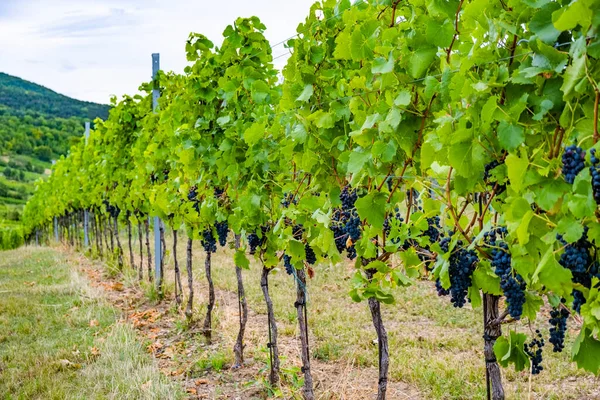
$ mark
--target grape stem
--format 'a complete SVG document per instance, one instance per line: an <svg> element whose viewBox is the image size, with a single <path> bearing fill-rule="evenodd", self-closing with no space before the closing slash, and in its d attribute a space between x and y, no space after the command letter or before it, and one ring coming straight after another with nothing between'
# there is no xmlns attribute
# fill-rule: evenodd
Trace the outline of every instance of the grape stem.
<svg viewBox="0 0 600 400"><path fill-rule="evenodd" d="M307 173L305 173L304 177L303 177L295 191L291 199L293 200L296 199L297 193L298 195L299 190L302 186L304 182L304 181L309 174Z"/></svg>
<svg viewBox="0 0 600 400"><path fill-rule="evenodd" d="M499 183L495 183L495 184L482 212L479 218L480 226L483 226L483 221L484 217L487 212L496 193L497 188Z"/></svg>
<svg viewBox="0 0 600 400"><path fill-rule="evenodd" d="M412 188L410 188L409 193L408 204L406 217L405 219L406 223L409 223L411 214L411 212L413 205L413 192Z"/></svg>
<svg viewBox="0 0 600 400"><path fill-rule="evenodd" d="M459 222L459 218L457 215L451 200L450 186L452 171L453 173L453 167L450 167L447 178L446 186L446 190L447 204L450 210L450 212L453 218L455 227L459 230L462 235L469 244L472 242L470 238L462 228Z"/></svg>
<svg viewBox="0 0 600 400"><path fill-rule="evenodd" d="M338 175L337 170L335 165L335 161L334 157L331 157L332 164L332 168L334 173L334 175L337 181L340 186L343 186L342 182Z"/></svg>
<svg viewBox="0 0 600 400"><path fill-rule="evenodd" d="M459 218L457 219L460 219L468 206L468 201L465 201L465 203L462 208L457 217Z"/></svg>
<svg viewBox="0 0 600 400"><path fill-rule="evenodd" d="M395 23L395 15L397 7L400 2L400 0L396 0L393 4L392 9L392 13L390 27L394 27Z"/></svg>
<svg viewBox="0 0 600 400"><path fill-rule="evenodd" d="M460 33L458 28L459 18L459 14L461 10L464 0L460 0L459 4L458 5L455 17L455 32L451 41L450 45L446 51L447 55L446 60L448 64L450 63L450 59L453 46L457 38Z"/></svg>
<svg viewBox="0 0 600 400"><path fill-rule="evenodd" d="M426 109L423 114L419 131L418 138L412 151L413 157L416 152L421 146L422 142L423 132L425 127L425 123L430 111L432 104L435 99L437 94L434 94L430 100L428 105Z"/></svg>
<svg viewBox="0 0 600 400"><path fill-rule="evenodd" d="M390 176L393 171L395 165L393 164L392 164L387 174L383 180L377 187L377 191L381 191L382 188L385 183ZM333 158L332 159L333 161Z"/></svg>
<svg viewBox="0 0 600 400"><path fill-rule="evenodd" d="M559 125L557 125L553 137L553 139L550 151L549 158L551 159L557 156L562 143L564 133L564 129Z"/></svg>
<svg viewBox="0 0 600 400"><path fill-rule="evenodd" d="M395 191L396 191L399 185L403 180L403 177L405 172L410 162L408 158L404 163L404 165L399 177L396 183L390 193L388 197L387 203L389 204Z"/></svg>

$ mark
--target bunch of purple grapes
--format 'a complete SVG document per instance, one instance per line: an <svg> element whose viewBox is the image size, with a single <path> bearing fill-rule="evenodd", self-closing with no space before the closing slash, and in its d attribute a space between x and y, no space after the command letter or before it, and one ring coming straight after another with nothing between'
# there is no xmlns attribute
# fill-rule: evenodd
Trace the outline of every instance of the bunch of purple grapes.
<svg viewBox="0 0 600 400"><path fill-rule="evenodd" d="M449 258L449 268L450 288L447 290L443 289L441 283L436 282L436 286L439 295L445 295L450 294L452 304L456 307L461 308L466 304L467 300L468 289L472 283L472 275L479 261L477 254L473 250L469 250L463 247L463 242L459 239ZM446 253L449 251L449 246L451 237L445 237L440 242L441 249Z"/></svg>
<svg viewBox="0 0 600 400"><path fill-rule="evenodd" d="M208 228L203 231L201 240L201 244L204 249L207 253L215 253L217 249L216 242L216 241L213 234L212 229Z"/></svg>
<svg viewBox="0 0 600 400"><path fill-rule="evenodd" d="M550 335L549 341L553 344L553 352L560 352L564 349L564 345L565 337L567 326L567 320L570 313L564 308L559 311L556 307L550 313L551 317L549 321L551 327L549 331Z"/></svg>
<svg viewBox="0 0 600 400"><path fill-rule="evenodd" d="M566 182L573 185L576 175L585 168L585 151L581 148L575 145L567 146L562 156L562 173Z"/></svg>
<svg viewBox="0 0 600 400"><path fill-rule="evenodd" d="M505 191L507 186L506 183L502 184L496 181L493 181L489 178L492 178L492 171L497 167L504 164L504 161L494 160L484 166L484 175L483 179L490 189L491 191L495 187L496 189L495 194L497 195L501 194Z"/></svg>
<svg viewBox="0 0 600 400"><path fill-rule="evenodd" d="M492 247L491 256L492 254L491 266L495 269L495 273L500 277L500 284L506 299L508 311L511 317L517 320L521 318L523 311L523 306L526 300L525 295L526 284L521 275L514 271L511 266L511 256L507 244L503 239L507 233L506 227L498 227L484 234L484 239L487 245Z"/></svg>
<svg viewBox="0 0 600 400"><path fill-rule="evenodd" d="M188 195L187 194L188 201L193 202L193 206L196 212L199 212L200 204L198 200L197 184L193 186L189 188Z"/></svg>
<svg viewBox="0 0 600 400"><path fill-rule="evenodd" d="M334 235L336 247L341 254L345 250L349 259L354 259L356 256L356 251L353 243L360 239L361 233L360 229L361 221L355 207L355 203L358 197L356 191L348 186L345 186L340 194L340 198L342 205L334 210L330 227Z"/></svg>
<svg viewBox="0 0 600 400"><path fill-rule="evenodd" d="M542 352L545 342L539 330L536 330L536 336L529 344L525 343L524 346L524 350L530 359L531 363L531 367L532 375L537 375L543 370L543 366L541 364L543 360Z"/></svg>
<svg viewBox="0 0 600 400"><path fill-rule="evenodd" d="M298 201L297 200L292 193L285 193L281 203L284 208L289 208L290 204L297 204Z"/></svg>
<svg viewBox="0 0 600 400"><path fill-rule="evenodd" d="M596 250L592 243L589 242L587 236L588 228L585 227L582 237L577 241L573 243L567 243L561 235L557 235L557 239L565 246L562 254L559 260L560 265L570 270L572 274L572 282L581 284L587 288L591 287L593 277L600 277L599 270L599 264L591 254L595 254ZM581 291L574 289L572 294L574 295L573 308L579 314L581 306L587 301Z"/></svg>
<svg viewBox="0 0 600 400"><path fill-rule="evenodd" d="M219 243L222 247L226 245L228 233L229 231L228 227L228 223L227 221L223 221L221 222L216 222L215 227L217 232L218 238Z"/></svg>
<svg viewBox="0 0 600 400"><path fill-rule="evenodd" d="M247 239L249 248L249 252L251 255L255 254L257 248L261 247L266 241L266 235L269 229L268 225L262 225L261 228L261 237L255 232L248 234Z"/></svg>

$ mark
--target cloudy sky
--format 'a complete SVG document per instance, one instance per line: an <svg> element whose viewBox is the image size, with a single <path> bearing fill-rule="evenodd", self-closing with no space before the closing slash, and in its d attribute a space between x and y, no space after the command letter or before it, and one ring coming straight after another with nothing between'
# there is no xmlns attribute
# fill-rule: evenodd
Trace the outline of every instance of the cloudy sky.
<svg viewBox="0 0 600 400"><path fill-rule="evenodd" d="M257 15L267 27L266 36L273 45L294 35L298 24L304 20L314 0L227 0L223 1L205 0L0 0L0 71L38 83L58 92L82 100L108 103L110 96L134 93L141 82L149 80L151 73L151 52L161 53L161 69L182 72L185 65L185 43L190 31L202 33L220 45L223 30L239 16ZM280 45L272 49L275 57L289 52ZM279 69L283 66L287 56L274 61Z"/></svg>

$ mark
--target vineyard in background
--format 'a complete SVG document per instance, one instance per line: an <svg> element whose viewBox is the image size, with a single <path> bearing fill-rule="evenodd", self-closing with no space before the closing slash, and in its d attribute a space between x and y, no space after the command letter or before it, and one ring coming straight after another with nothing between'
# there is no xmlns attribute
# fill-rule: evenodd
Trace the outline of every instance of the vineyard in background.
<svg viewBox="0 0 600 400"><path fill-rule="evenodd" d="M169 246L174 259L175 299L189 320L200 324L208 342L212 340L215 296L211 265L218 245L232 247L240 311L239 331L234 349L236 367L244 364L244 336L248 313L243 276L253 257L260 270L260 284L267 311L270 384L276 387L281 379L277 323L269 286L271 270L282 265L296 285L296 309L301 348L304 399L314 399L308 335L309 278L319 273L319 265L354 259L356 270L349 287L351 300L367 303L378 343L378 399L386 398L390 353L382 305L393 305L397 293L420 279L433 279L439 295L448 297L454 307L483 307L481 334L489 399L505 398L500 366L543 374L544 352L570 351L577 366L597 375L600 367L599 315L600 163L596 155L599 137L600 1L407 1L327 1L315 3L294 37L281 43L292 52L280 80L272 63L272 48L262 34L266 28L256 17L238 19L224 30L220 48L202 34L191 33L185 49L190 63L183 74L158 72L150 83L141 85L141 95L127 96L113 106L106 121L97 120L94 131L54 165L50 179L40 182L24 213L28 241L40 243L56 238L77 248L90 247L93 254L136 269L139 279L154 280L160 296L163 292L164 255ZM193 315L193 243L202 245L209 296L204 317ZM570 349L564 349L567 325L579 320L579 334ZM549 306L549 338L536 329L536 318ZM530 320L530 335L509 328L518 320ZM149 244L152 227L157 233L154 255ZM186 240L186 254L177 253L178 240ZM166 230L174 241L167 247ZM185 267L188 283L180 278Z"/></svg>
<svg viewBox="0 0 600 400"><path fill-rule="evenodd" d="M22 244L24 240L21 223L23 207L34 192L35 182L49 173L52 161L63 155L67 154L70 147L79 142L83 132L84 121L98 118L107 119L109 106L80 101L61 95L41 86L0 72L0 250L15 248Z"/></svg>

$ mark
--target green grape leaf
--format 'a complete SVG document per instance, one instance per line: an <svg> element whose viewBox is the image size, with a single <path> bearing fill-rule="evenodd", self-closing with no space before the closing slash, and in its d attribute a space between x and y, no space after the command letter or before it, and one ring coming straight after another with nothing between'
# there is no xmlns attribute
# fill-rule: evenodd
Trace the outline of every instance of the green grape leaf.
<svg viewBox="0 0 600 400"><path fill-rule="evenodd" d="M397 96L394 100L394 105L399 106L406 106L410 104L411 100L411 93L405 90L402 90Z"/></svg>
<svg viewBox="0 0 600 400"><path fill-rule="evenodd" d="M270 93L270 87L263 80L257 80L252 83L252 97L255 102L259 104L265 103L266 100Z"/></svg>
<svg viewBox="0 0 600 400"><path fill-rule="evenodd" d="M394 53L390 52L388 58L378 57L373 61L373 65L370 71L374 74L384 74L392 72L394 69L394 59L393 54Z"/></svg>
<svg viewBox="0 0 600 400"><path fill-rule="evenodd" d="M366 162L371 158L371 154L367 152L353 151L350 155L347 167L348 173L353 174L358 174L363 168Z"/></svg>
<svg viewBox="0 0 600 400"><path fill-rule="evenodd" d="M529 161L525 158L521 158L514 154L510 154L505 158L505 163L507 167L511 187L516 191L520 191L523 186L525 175L527 173L527 169L529 165Z"/></svg>
<svg viewBox="0 0 600 400"><path fill-rule="evenodd" d="M550 2L537 11L530 20L528 25L530 30L539 38L544 42L548 44L554 44L560 34L560 30L556 29L552 21L552 13L561 7L557 2Z"/></svg>
<svg viewBox="0 0 600 400"><path fill-rule="evenodd" d="M430 67L436 56L437 48L422 47L417 50L413 53L411 55L409 63L409 72L412 77L416 79L423 77L426 72Z"/></svg>
<svg viewBox="0 0 600 400"><path fill-rule="evenodd" d="M534 283L539 282L557 294L567 298L571 294L572 287L571 283L572 275L571 271L561 266L556 259L552 247L549 247L539 263L533 275L532 280Z"/></svg>
<svg viewBox="0 0 600 400"><path fill-rule="evenodd" d="M485 293L495 295L501 295L502 293L500 286L500 279L493 271L489 264L485 265L480 264L480 266L474 271L473 276L473 280L476 286L481 289Z"/></svg>
<svg viewBox="0 0 600 400"><path fill-rule="evenodd" d="M409 248L408 250L400 252L399 255L402 262L405 270L408 277L413 279L418 277L419 275L418 267L423 263L419 258L414 248Z"/></svg>
<svg viewBox="0 0 600 400"><path fill-rule="evenodd" d="M426 36L427 42L438 47L444 48L449 47L452 41L455 31L454 25L452 21L446 18L443 22L431 19L427 22L426 32Z"/></svg>
<svg viewBox="0 0 600 400"><path fill-rule="evenodd" d="M369 224L378 229L382 229L385 216L385 206L387 202L387 194L380 192L373 192L356 200L355 206L361 219L365 219Z"/></svg>
<svg viewBox="0 0 600 400"><path fill-rule="evenodd" d="M537 314L540 310L544 303L543 299L539 296L529 291L525 291L525 296L526 300L523 306L523 316L531 320L531 321L535 321Z"/></svg>
<svg viewBox="0 0 600 400"><path fill-rule="evenodd" d="M263 124L255 123L250 128L245 131L243 137L247 144L251 146L257 143L264 137L265 131L265 127Z"/></svg>
<svg viewBox="0 0 600 400"><path fill-rule="evenodd" d="M244 269L249 269L250 265L248 258L247 259L245 252L241 249L237 249L234 255L234 262L236 266L241 268Z"/></svg>
<svg viewBox="0 0 600 400"><path fill-rule="evenodd" d="M296 100L298 101L305 102L309 101L312 96L314 92L313 84L309 84L304 87L304 89L300 95Z"/></svg>
<svg viewBox="0 0 600 400"><path fill-rule="evenodd" d="M584 326L573 345L573 359L577 364L578 367L584 369L597 375L600 373L600 341L591 336L591 332L586 328Z"/></svg>
<svg viewBox="0 0 600 400"><path fill-rule="evenodd" d="M515 365L515 371L522 371L531 364L527 355L524 351L524 344L527 339L526 334L517 333L514 331L510 331L509 338L503 336L498 338L494 346L494 352L498 361L503 367L507 367L511 363Z"/></svg>
<svg viewBox="0 0 600 400"><path fill-rule="evenodd" d="M498 127L498 140L501 146L505 149L510 151L515 149L523 143L525 139L524 130L521 126L516 125L501 121Z"/></svg>

